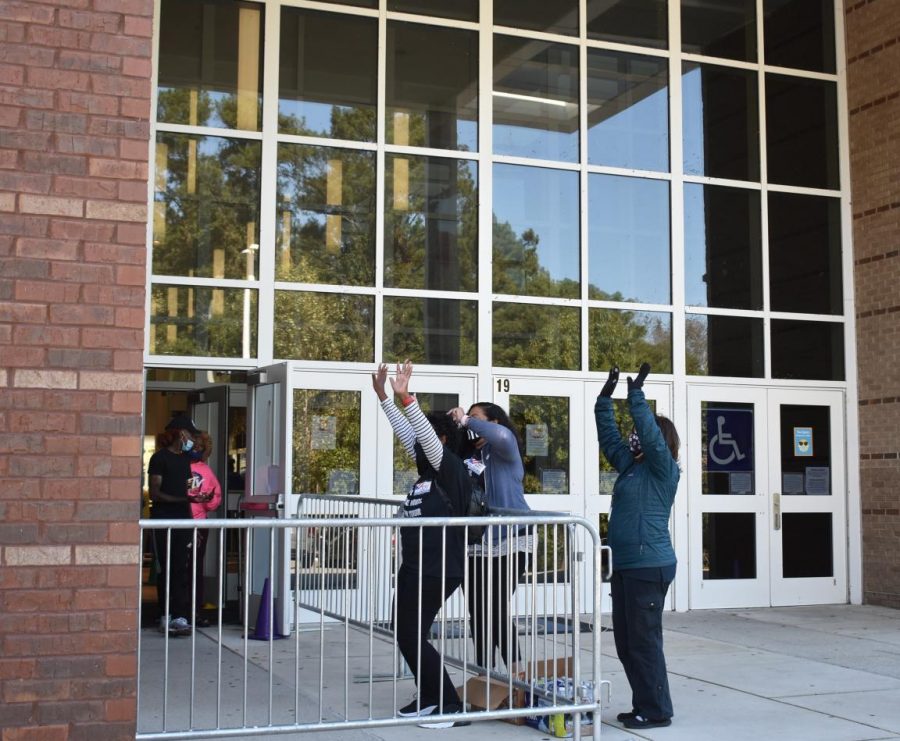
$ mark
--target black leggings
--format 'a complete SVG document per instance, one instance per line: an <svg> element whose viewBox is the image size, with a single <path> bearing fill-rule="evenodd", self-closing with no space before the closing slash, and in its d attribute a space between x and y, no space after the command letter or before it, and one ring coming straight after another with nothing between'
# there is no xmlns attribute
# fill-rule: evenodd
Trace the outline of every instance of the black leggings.
<svg viewBox="0 0 900 741"><path fill-rule="evenodd" d="M439 578L425 577L421 578L421 603L418 598L419 586L418 575L409 573L401 568L398 574L396 593L396 610L393 622L397 642L401 653L416 679L421 707L443 703L443 707L460 704L460 698L443 664L439 653L428 640L434 619L445 602L460 585L462 580L458 578L447 578L443 580Z"/></svg>
<svg viewBox="0 0 900 741"><path fill-rule="evenodd" d="M483 556L469 556L469 582L467 592L470 630L475 646L475 659L477 664L488 669L494 668L497 648L507 668L520 659L516 626L511 622L509 605L517 586L528 566L530 555L524 552L515 552L495 557ZM488 594L488 582L490 578L490 594ZM490 613L490 627L488 620L489 609Z"/></svg>

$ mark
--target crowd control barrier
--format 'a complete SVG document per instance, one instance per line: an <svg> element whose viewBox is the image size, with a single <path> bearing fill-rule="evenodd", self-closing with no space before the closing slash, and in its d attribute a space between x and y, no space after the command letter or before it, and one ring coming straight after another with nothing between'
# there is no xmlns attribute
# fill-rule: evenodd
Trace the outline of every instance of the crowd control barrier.
<svg viewBox="0 0 900 741"><path fill-rule="evenodd" d="M597 528L582 518L557 513L509 512L476 518L397 518L398 501L314 495L301 497L294 517L286 519L205 520L141 520L141 531L152 531L165 568L155 576L170 587L160 610L169 615L180 566L178 544L188 540L188 558L196 549L201 530L221 531L215 542L214 590L206 589L206 600L223 607L225 570L239 568L244 589L234 610L218 609L208 627L197 627L204 613L197 601L197 568L184 563L191 589L190 632L158 631L156 596L147 584L149 567L143 568L139 584L145 592L138 642L138 739L248 738L301 732L379 728L435 722L474 722L497 720L530 725L551 736L599 737L601 696L600 601L602 550ZM468 548L461 580L430 626L422 626L462 701L462 713L440 705L426 718L398 713L417 695L412 671L422 672L422 652L415 652L407 665L399 650L394 622L401 565L401 537L446 544L459 529L484 528L481 543ZM225 538L240 538L243 563L226 563ZM412 591L420 599L423 581L418 577Z"/></svg>

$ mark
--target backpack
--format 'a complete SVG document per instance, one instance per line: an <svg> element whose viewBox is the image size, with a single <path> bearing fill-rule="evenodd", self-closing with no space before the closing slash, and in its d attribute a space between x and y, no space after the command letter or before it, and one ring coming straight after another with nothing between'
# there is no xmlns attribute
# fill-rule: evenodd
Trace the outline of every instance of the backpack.
<svg viewBox="0 0 900 741"><path fill-rule="evenodd" d="M465 516L478 517L488 515L488 510L485 495L481 487L472 482L471 478L467 477L471 484L467 510L458 516ZM480 543L486 526L475 526L469 525L467 531L467 544L472 545ZM452 517L455 515L454 508L447 494L435 479L431 479L431 489L441 497ZM419 481L425 480L423 476Z"/></svg>

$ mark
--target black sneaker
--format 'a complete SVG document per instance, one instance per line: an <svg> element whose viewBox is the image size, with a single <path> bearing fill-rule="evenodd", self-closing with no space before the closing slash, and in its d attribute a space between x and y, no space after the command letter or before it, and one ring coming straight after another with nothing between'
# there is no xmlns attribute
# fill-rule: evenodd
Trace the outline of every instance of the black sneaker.
<svg viewBox="0 0 900 741"><path fill-rule="evenodd" d="M397 715L405 717L415 717L421 715L427 715L432 713L437 707L435 704L423 704L420 709L418 699L413 699L413 701L398 710Z"/></svg>
<svg viewBox="0 0 900 741"><path fill-rule="evenodd" d="M448 719L449 720L438 720L431 722L424 722L416 724L420 727L432 729L444 729L446 728L468 726L472 723L468 720L458 720L456 721ZM464 712L463 708L461 704L450 704L444 706L443 713L440 712L439 708L434 707L430 713L420 713L420 717L427 715L432 715L436 716L443 715L451 715Z"/></svg>
<svg viewBox="0 0 900 741"><path fill-rule="evenodd" d="M630 718L625 718L622 722L626 729L645 729L663 727L671 726L671 718L655 719L649 719L637 714Z"/></svg>
<svg viewBox="0 0 900 741"><path fill-rule="evenodd" d="M616 721L623 723L627 720L632 720L638 715L637 711L633 710L632 711L619 713L616 717Z"/></svg>

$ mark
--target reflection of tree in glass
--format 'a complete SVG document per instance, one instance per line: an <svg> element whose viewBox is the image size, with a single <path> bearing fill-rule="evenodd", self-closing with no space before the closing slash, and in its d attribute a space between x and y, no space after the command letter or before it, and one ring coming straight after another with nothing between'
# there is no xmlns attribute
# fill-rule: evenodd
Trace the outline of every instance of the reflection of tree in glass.
<svg viewBox="0 0 900 741"><path fill-rule="evenodd" d="M494 214L492 239L493 255L493 286L496 293L516 295L543 296L577 298L580 294L580 286L578 281L567 278L557 280L552 278L549 270L541 266L537 249L540 241L540 235L532 228L525 229L518 237L509 222L499 222Z"/></svg>
<svg viewBox="0 0 900 741"><path fill-rule="evenodd" d="M547 455L530 454L526 443L523 460L525 470L524 487L525 493L544 493L542 475L545 470L564 471L567 484L569 479L569 399L565 397L515 395L511 397L509 416L521 440L527 440L528 425L546 425L547 433Z"/></svg>
<svg viewBox="0 0 900 741"><path fill-rule="evenodd" d="M360 393L353 391L334 391L294 389L292 453L292 483L293 493L326 493L331 473L335 471L346 471L354 473L358 482L360 470ZM334 417L334 440L319 437L314 445L314 427L317 422Z"/></svg>
<svg viewBox="0 0 900 741"><path fill-rule="evenodd" d="M153 256L154 271L158 274L240 279L256 277L255 253L248 266L247 247L258 242L261 148L259 143L219 137L204 137L159 133L157 140L158 160L164 156L165 169L157 174L156 181Z"/></svg>
<svg viewBox="0 0 900 741"><path fill-rule="evenodd" d="M274 357L286 359L306 359L348 362L372 362L374 353L374 297L337 293L275 291Z"/></svg>
<svg viewBox="0 0 900 741"><path fill-rule="evenodd" d="M589 367L591 371L604 372L615 364L624 372L631 370L636 371L643 362L649 362L655 372L668 373L672 371L671 352L671 315L667 313L649 312L637 312L629 310L607 309L590 309L589 314ZM617 293L611 296L603 295L602 300L623 301L621 294Z"/></svg>
<svg viewBox="0 0 900 741"><path fill-rule="evenodd" d="M685 324L686 364L687 375L708 375L708 349L707 322L705 316L687 316Z"/></svg>

